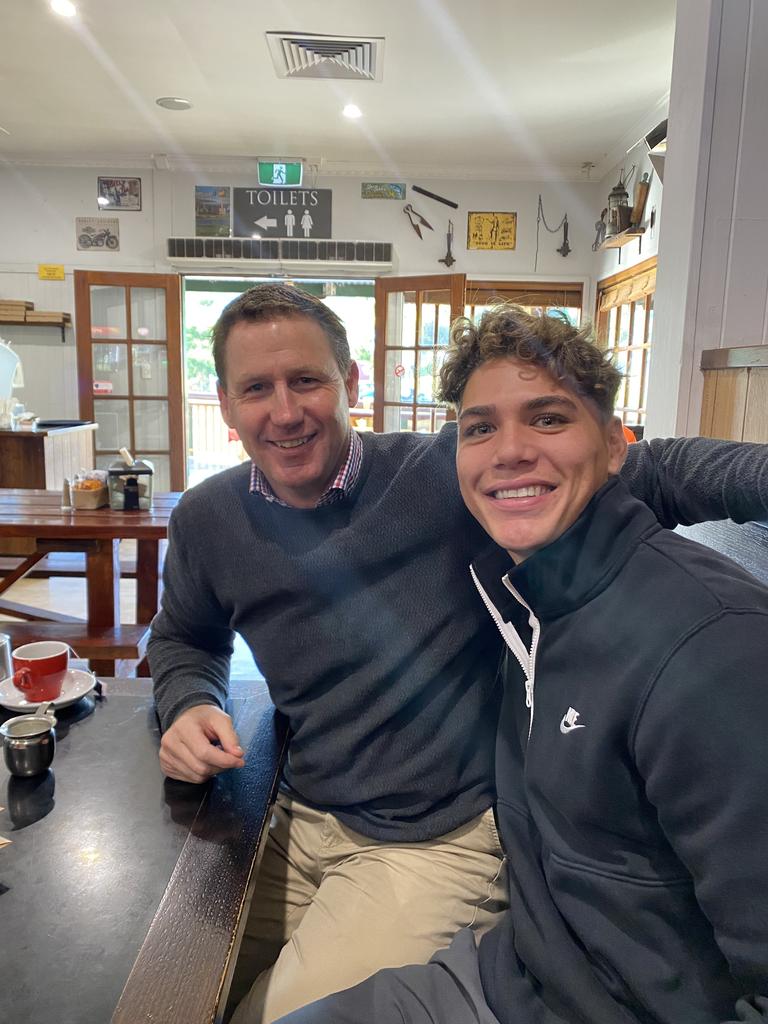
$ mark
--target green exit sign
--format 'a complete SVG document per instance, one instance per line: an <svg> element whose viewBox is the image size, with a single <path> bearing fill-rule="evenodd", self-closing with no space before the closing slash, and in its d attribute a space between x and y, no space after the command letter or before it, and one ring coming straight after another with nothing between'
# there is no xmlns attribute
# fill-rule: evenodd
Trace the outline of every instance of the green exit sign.
<svg viewBox="0 0 768 1024"><path fill-rule="evenodd" d="M258 161L258 185L263 186L302 186L302 170L303 166L301 162L282 162Z"/></svg>

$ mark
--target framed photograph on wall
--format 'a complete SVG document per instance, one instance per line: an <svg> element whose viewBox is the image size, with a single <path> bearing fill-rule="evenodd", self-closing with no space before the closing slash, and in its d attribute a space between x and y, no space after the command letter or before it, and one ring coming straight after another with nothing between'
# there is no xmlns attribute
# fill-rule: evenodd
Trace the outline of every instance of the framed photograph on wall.
<svg viewBox="0 0 768 1024"><path fill-rule="evenodd" d="M98 177L97 202L99 209L104 210L137 211L142 210L141 179L137 177L103 177Z"/></svg>

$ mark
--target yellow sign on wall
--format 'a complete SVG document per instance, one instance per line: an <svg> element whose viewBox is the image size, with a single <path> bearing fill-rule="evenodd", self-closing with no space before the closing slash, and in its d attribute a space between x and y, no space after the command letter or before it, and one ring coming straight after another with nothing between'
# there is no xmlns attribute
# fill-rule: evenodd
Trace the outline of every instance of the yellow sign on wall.
<svg viewBox="0 0 768 1024"><path fill-rule="evenodd" d="M42 264L38 266L38 277L40 280L55 281L65 281L65 270L64 265L52 264Z"/></svg>
<svg viewBox="0 0 768 1024"><path fill-rule="evenodd" d="M514 250L516 246L516 212L468 212L467 229L467 250Z"/></svg>

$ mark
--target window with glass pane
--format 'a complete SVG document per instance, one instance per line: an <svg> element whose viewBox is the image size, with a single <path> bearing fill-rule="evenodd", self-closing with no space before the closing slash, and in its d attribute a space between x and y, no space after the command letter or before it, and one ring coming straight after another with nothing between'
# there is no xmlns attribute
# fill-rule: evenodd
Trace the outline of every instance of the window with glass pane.
<svg viewBox="0 0 768 1024"><path fill-rule="evenodd" d="M384 399L386 404L384 420L386 430L414 430L418 432L432 432L435 428L436 392L438 374L449 338L450 326L450 295L444 288L427 291L395 292L388 295L388 313L385 360ZM407 404L408 408L391 408L390 403Z"/></svg>
<svg viewBox="0 0 768 1024"><path fill-rule="evenodd" d="M134 432L136 449L140 451L163 449L168 449L169 445L168 422L168 403L165 401L136 399L134 403Z"/></svg>
<svg viewBox="0 0 768 1024"><path fill-rule="evenodd" d="M624 376L617 394L616 413L628 426L644 426L646 419L647 394L653 322L653 290L655 286L655 260L652 265L646 264L629 276L621 275L598 284L598 341L613 358L615 364Z"/></svg>
<svg viewBox="0 0 768 1024"><path fill-rule="evenodd" d="M127 345L123 343L104 344L95 342L92 346L92 357L93 379L101 384L111 384L111 395L129 395Z"/></svg>
<svg viewBox="0 0 768 1024"><path fill-rule="evenodd" d="M416 331L417 309L415 292L392 292L388 297L387 327L386 346L414 347L416 338Z"/></svg>
<svg viewBox="0 0 768 1024"><path fill-rule="evenodd" d="M130 402L126 399L105 399L93 399L94 417L99 426L95 434L95 446L97 451L112 451L116 453L120 447L131 444L130 419Z"/></svg>
<svg viewBox="0 0 768 1024"><path fill-rule="evenodd" d="M166 340L166 323L165 290L161 288L153 288L131 287L131 318L132 338L136 340L151 340L162 341Z"/></svg>
<svg viewBox="0 0 768 1024"><path fill-rule="evenodd" d="M413 428L413 416L411 407L405 408L397 406L385 406L384 411L384 432L394 432L411 431Z"/></svg>
<svg viewBox="0 0 768 1024"><path fill-rule="evenodd" d="M125 292L125 288L119 286L105 285L91 285L90 290L91 318L91 336L95 339L118 338L123 339L127 338L127 318Z"/></svg>
<svg viewBox="0 0 768 1024"><path fill-rule="evenodd" d="M163 345L143 345L133 344L132 349L133 371L133 395L167 396L168 391L167 368L167 347Z"/></svg>

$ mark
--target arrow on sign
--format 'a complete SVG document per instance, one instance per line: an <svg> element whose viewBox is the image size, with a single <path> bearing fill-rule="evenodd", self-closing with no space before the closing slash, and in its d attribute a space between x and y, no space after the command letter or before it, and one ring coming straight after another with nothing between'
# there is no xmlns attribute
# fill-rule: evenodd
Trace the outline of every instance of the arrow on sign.
<svg viewBox="0 0 768 1024"><path fill-rule="evenodd" d="M255 225L265 230L271 227L277 227L277 219L265 216L253 222Z"/></svg>

